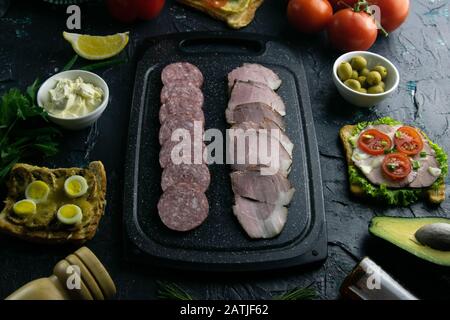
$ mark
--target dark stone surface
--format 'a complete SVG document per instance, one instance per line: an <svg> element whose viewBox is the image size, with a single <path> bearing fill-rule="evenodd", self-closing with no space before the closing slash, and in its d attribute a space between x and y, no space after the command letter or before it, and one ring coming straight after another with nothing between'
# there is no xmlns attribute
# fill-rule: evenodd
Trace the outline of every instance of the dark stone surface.
<svg viewBox="0 0 450 320"><path fill-rule="evenodd" d="M222 276L174 272L124 263L122 257L122 195L124 152L135 66L131 63L99 71L111 87L111 104L95 127L79 132L65 133L64 150L60 157L50 160L48 164L59 166L84 165L90 161L100 159L105 163L109 177L108 205L97 235L88 245L100 258L110 271L118 287L118 298L148 299L156 297L156 280L174 281L198 298L218 299L223 298L269 298L269 293L313 284L322 299L337 299L340 284L359 258L369 255L415 294L422 298L450 298L450 275L448 270L418 260L386 243L370 236L367 231L368 222L375 215L424 216L449 216L450 204L448 200L438 207L431 207L422 202L408 208L390 208L376 207L351 198L348 193L346 169L337 133L341 125L388 115L417 125L427 131L431 138L449 150L450 90L450 33L447 0L412 0L412 11L407 22L387 39L380 38L371 50L388 58L400 69L401 79L399 88L392 97L373 109L367 110L352 108L342 100L333 86L330 73L333 62L340 55L328 47L324 36L305 37L290 31L285 18L286 1L266 0L252 24L242 31L278 36L290 42L298 50L303 52L320 148L329 237L329 257L323 266L306 270L293 270L241 276L237 274ZM60 34L65 28L65 9L36 1L15 1L0 22L0 91L15 86L25 87L37 77L44 79L61 68L74 54ZM162 15L155 21L137 23L128 27L112 21L103 7L89 4L82 6L82 33L107 34L131 30L131 40L127 50L131 57L137 45L146 37L184 31L227 30L226 26L202 14L169 1ZM8 237L0 236L0 297L4 297L29 280L49 274L55 262L73 251L73 247L48 247L29 244Z"/></svg>

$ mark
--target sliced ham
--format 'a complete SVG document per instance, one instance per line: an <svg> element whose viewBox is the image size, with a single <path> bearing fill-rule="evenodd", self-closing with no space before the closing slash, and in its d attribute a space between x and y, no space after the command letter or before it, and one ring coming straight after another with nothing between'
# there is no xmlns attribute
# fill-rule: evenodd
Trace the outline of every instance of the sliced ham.
<svg viewBox="0 0 450 320"><path fill-rule="evenodd" d="M232 165L232 169L236 171L244 171L248 170L253 171L265 169L264 174L272 174L279 173L287 177L290 171L292 163L292 159L289 154L281 144L279 140L268 134L261 133L260 131L253 129L249 130L239 129L241 130L232 129L227 131L228 135L227 154L228 160ZM260 150L259 145L266 144L266 150ZM276 153L272 154L272 145L273 145Z"/></svg>
<svg viewBox="0 0 450 320"><path fill-rule="evenodd" d="M273 111L270 107L262 103L251 103L237 106L232 110L228 109L227 108L225 112L227 121L230 124L236 124L246 122L251 122L258 123L270 121L277 125L280 129L285 130L285 126L284 122L282 118L278 113Z"/></svg>
<svg viewBox="0 0 450 320"><path fill-rule="evenodd" d="M421 157L420 153L414 156L412 160L418 161L421 167L417 171L417 175L415 179L411 183L409 186L412 188L422 188L431 186L439 177L439 175L434 175L430 172L430 168L440 168L440 165L437 160L435 155L435 151L431 148L428 141L424 138L424 147L422 151L426 153L426 157Z"/></svg>
<svg viewBox="0 0 450 320"><path fill-rule="evenodd" d="M232 90L228 105L228 109L232 112L234 111L234 108L240 105L254 103L263 103L282 116L286 115L286 109L284 104L281 98L269 87L263 84L258 83L254 82L247 82L237 81Z"/></svg>
<svg viewBox="0 0 450 320"><path fill-rule="evenodd" d="M270 204L279 206L288 205L291 201L295 191L288 179L279 174L271 175L261 175L261 173L256 171L248 171L244 172L235 172L231 173L232 188L235 195Z"/></svg>
<svg viewBox="0 0 450 320"><path fill-rule="evenodd" d="M280 234L287 220L287 208L279 205L274 205L250 200L239 196L235 196L235 204L233 207L233 211L238 220L250 238L272 238Z"/></svg>
<svg viewBox="0 0 450 320"><path fill-rule="evenodd" d="M228 74L228 85L230 90L232 89L236 81L249 81L261 83L266 85L273 90L277 90L280 86L282 82L276 73L269 69L261 65L257 64L247 64L235 69Z"/></svg>
<svg viewBox="0 0 450 320"><path fill-rule="evenodd" d="M233 126L232 129L236 129L251 130L251 129L258 130L267 130L267 133L272 136L278 140L289 155L292 159L292 155L294 146L289 138L276 124L271 121L264 121L259 123L249 122L244 122Z"/></svg>
<svg viewBox="0 0 450 320"><path fill-rule="evenodd" d="M369 126L361 132L361 133L369 129L375 129L380 131L384 133L389 136L392 142L394 142L395 132L403 125L396 125L394 126L382 124L380 125L373 125Z"/></svg>

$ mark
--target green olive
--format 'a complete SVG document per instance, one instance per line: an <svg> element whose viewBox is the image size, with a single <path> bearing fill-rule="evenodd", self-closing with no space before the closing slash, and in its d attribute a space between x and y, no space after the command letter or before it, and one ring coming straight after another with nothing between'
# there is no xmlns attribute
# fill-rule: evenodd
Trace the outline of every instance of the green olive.
<svg viewBox="0 0 450 320"><path fill-rule="evenodd" d="M351 59L351 65L354 70L356 70L360 71L367 67L367 61L364 57L360 56L356 56Z"/></svg>
<svg viewBox="0 0 450 320"><path fill-rule="evenodd" d="M379 94L384 92L384 89L379 85L375 85L377 86L373 86L368 89L368 93L371 94Z"/></svg>
<svg viewBox="0 0 450 320"><path fill-rule="evenodd" d="M345 85L353 90L358 91L360 88L361 90L361 85L358 80L353 79L349 79L344 82Z"/></svg>
<svg viewBox="0 0 450 320"><path fill-rule="evenodd" d="M385 82L381 81L379 84L383 89L384 91L385 89Z"/></svg>
<svg viewBox="0 0 450 320"><path fill-rule="evenodd" d="M370 70L366 68L365 68L361 70L360 75L361 76L367 77L368 73L369 75Z"/></svg>
<svg viewBox="0 0 450 320"><path fill-rule="evenodd" d="M363 93L367 93L367 89L363 88L360 88L358 91L358 92Z"/></svg>
<svg viewBox="0 0 450 320"><path fill-rule="evenodd" d="M345 81L351 78L353 71L351 66L348 62L344 62L340 64L337 70L338 77L342 80L340 81Z"/></svg>
<svg viewBox="0 0 450 320"><path fill-rule="evenodd" d="M382 78L379 72L375 71L371 71L367 76L367 83L371 86L375 86L379 84L382 80Z"/></svg>
<svg viewBox="0 0 450 320"><path fill-rule="evenodd" d="M382 80L385 80L388 75L388 71L387 71L386 67L379 65L375 66L372 70L373 71L379 72L382 78Z"/></svg>
<svg viewBox="0 0 450 320"><path fill-rule="evenodd" d="M358 78L359 76L357 71L355 70L353 70L352 74L351 79L358 80Z"/></svg>
<svg viewBox="0 0 450 320"><path fill-rule="evenodd" d="M360 82L361 86L361 87L365 87L366 85L366 77L364 76L359 76L357 80Z"/></svg>

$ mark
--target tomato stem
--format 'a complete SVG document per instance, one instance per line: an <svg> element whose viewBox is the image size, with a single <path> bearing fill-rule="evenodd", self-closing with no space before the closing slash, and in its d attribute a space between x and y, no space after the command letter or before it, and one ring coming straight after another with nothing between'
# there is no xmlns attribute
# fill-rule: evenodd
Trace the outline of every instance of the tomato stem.
<svg viewBox="0 0 450 320"><path fill-rule="evenodd" d="M388 38L389 34L382 26L380 22L379 26L382 33L386 38L387 36Z"/></svg>
<svg viewBox="0 0 450 320"><path fill-rule="evenodd" d="M372 16L380 30L382 34L386 37L390 36L389 35L389 34L384 28L381 24L381 21L377 21L372 12L370 9L371 3L370 5L370 0L369 1L365 0L360 0L354 5L356 6L352 9L356 12L361 12L361 11L365 12L369 15Z"/></svg>
<svg viewBox="0 0 450 320"><path fill-rule="evenodd" d="M347 3L341 0L336 4L341 5L343 5L347 7L347 8L354 9L354 7L353 7Z"/></svg>

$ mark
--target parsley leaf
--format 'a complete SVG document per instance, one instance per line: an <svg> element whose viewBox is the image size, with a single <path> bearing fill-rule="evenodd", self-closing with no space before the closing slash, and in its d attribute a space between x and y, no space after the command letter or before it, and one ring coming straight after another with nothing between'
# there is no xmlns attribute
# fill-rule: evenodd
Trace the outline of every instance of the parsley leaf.
<svg viewBox="0 0 450 320"><path fill-rule="evenodd" d="M58 151L58 138L61 134L59 130L52 126L47 121L47 114L45 110L36 105L36 94L39 87L39 82L37 79L32 85L27 88L26 93L16 88L11 89L3 94L0 99L0 182L2 182L11 169L17 162L31 158L55 155Z"/></svg>

